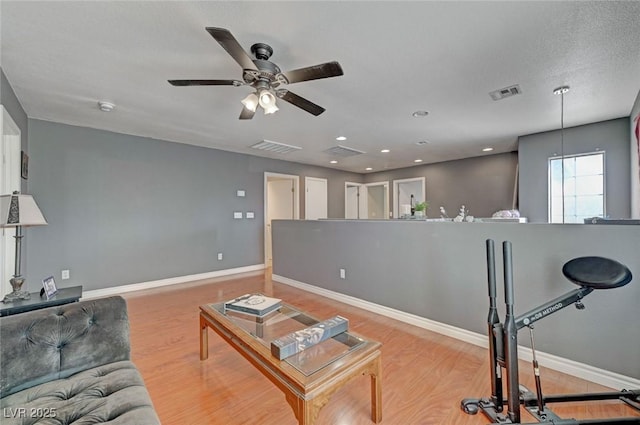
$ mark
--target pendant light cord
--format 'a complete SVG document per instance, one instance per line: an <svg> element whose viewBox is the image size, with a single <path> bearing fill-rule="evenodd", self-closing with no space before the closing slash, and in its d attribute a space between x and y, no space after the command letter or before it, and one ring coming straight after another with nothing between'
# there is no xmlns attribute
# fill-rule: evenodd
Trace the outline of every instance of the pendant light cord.
<svg viewBox="0 0 640 425"><path fill-rule="evenodd" d="M562 185L562 223L565 224L565 176L564 153L564 90L561 94L561 163Z"/></svg>
<svg viewBox="0 0 640 425"><path fill-rule="evenodd" d="M562 223L565 224L565 166L564 161L565 157L564 146L564 94L568 92L570 88L569 86L562 86L554 89L553 93L561 95L561 145L560 149L561 161L561 180L562 216Z"/></svg>

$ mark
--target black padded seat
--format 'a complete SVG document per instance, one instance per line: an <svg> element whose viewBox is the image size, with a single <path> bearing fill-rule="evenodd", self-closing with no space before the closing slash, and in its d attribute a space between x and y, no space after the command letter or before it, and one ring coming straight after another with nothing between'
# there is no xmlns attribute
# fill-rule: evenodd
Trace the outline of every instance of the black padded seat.
<svg viewBox="0 0 640 425"><path fill-rule="evenodd" d="M632 273L626 266L614 260L602 257L591 256L589 257L581 257L575 258L567 262L563 267L562 271L566 278L578 285L595 289L609 289L624 286L632 280Z"/></svg>

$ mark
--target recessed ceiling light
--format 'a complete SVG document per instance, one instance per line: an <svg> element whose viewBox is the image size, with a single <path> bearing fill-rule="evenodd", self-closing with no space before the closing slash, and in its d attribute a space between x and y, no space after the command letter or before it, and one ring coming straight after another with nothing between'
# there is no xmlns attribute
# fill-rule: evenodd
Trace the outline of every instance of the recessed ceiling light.
<svg viewBox="0 0 640 425"><path fill-rule="evenodd" d="M419 163L423 161L422 159L415 159L414 161L415 163Z"/></svg>
<svg viewBox="0 0 640 425"><path fill-rule="evenodd" d="M428 112L429 111L419 110L412 113L413 118L414 117L424 117L428 115L430 113Z"/></svg>
<svg viewBox="0 0 640 425"><path fill-rule="evenodd" d="M99 109L104 112L110 112L115 108L115 104L105 101L99 101L98 104Z"/></svg>
<svg viewBox="0 0 640 425"><path fill-rule="evenodd" d="M337 142L338 141L342 141L347 140L347 137L343 136L340 136L336 137Z"/></svg>
<svg viewBox="0 0 640 425"><path fill-rule="evenodd" d="M367 171L371 171L372 169L372 167L368 167L364 169Z"/></svg>
<svg viewBox="0 0 640 425"><path fill-rule="evenodd" d="M336 160L331 160L330 163L332 164L336 164L339 162Z"/></svg>
<svg viewBox="0 0 640 425"><path fill-rule="evenodd" d="M494 148L490 147L486 147L488 148L483 148L482 151L484 152L488 152L493 151Z"/></svg>
<svg viewBox="0 0 640 425"><path fill-rule="evenodd" d="M388 149L383 149L379 152L384 153L388 153L391 151Z"/></svg>

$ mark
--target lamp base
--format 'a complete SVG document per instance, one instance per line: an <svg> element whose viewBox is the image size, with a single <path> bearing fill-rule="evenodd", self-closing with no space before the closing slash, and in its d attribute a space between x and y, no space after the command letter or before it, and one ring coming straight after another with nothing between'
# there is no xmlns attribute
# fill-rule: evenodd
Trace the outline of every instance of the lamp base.
<svg viewBox="0 0 640 425"><path fill-rule="evenodd" d="M30 299L30 293L26 291L22 291L21 289L25 281L24 277L18 276L14 276L14 278L10 279L10 283L13 289L12 293L6 295L2 302L5 303L10 303L15 301L22 300Z"/></svg>

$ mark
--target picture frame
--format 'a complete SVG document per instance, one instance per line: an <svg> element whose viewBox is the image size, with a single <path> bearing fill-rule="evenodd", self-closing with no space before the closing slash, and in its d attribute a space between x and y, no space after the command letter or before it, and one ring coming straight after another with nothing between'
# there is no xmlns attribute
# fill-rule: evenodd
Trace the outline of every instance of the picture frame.
<svg viewBox="0 0 640 425"><path fill-rule="evenodd" d="M49 299L54 296L57 292L58 291L55 282L53 275L48 277L42 280L43 284L43 291L45 296L46 294L46 298Z"/></svg>
<svg viewBox="0 0 640 425"><path fill-rule="evenodd" d="M21 178L27 180L28 178L28 172L29 156L23 151L21 151Z"/></svg>

